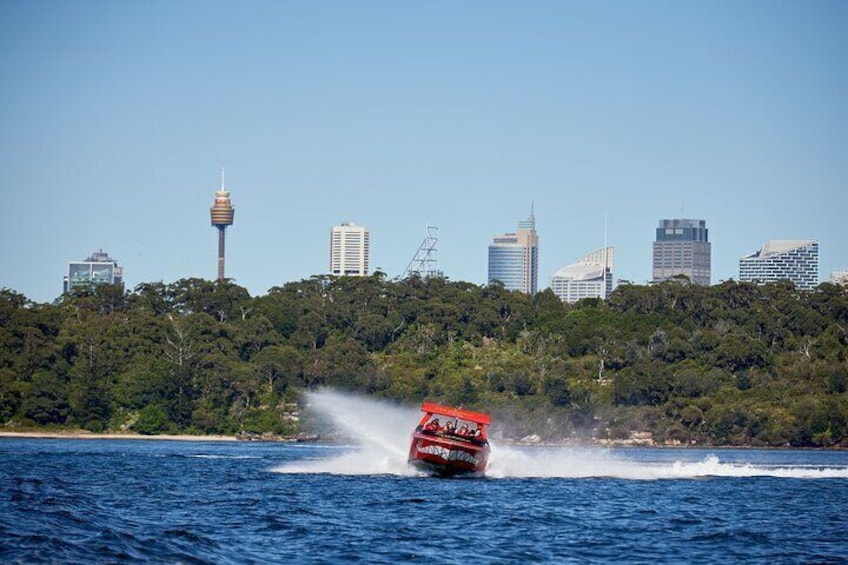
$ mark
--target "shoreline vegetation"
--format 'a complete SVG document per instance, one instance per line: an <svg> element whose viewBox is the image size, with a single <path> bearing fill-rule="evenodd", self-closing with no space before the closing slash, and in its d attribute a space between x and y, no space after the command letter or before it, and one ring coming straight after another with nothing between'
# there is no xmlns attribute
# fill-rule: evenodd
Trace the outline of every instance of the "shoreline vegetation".
<svg viewBox="0 0 848 565"><path fill-rule="evenodd" d="M4 439L50 439L89 440L131 440L207 442L294 443L322 443L346 445L351 442L325 438L311 434L292 436L263 436L245 437L238 435L205 435L171 434L148 435L133 433L117 433L113 432L97 433L85 430L35 431L6 431L0 430L0 442ZM847 448L838 446L810 448L788 446L714 445L656 444L647 439L627 440L618 440L568 441L551 442L532 439L505 439L497 442L509 446L548 448L639 448L674 449L763 449L768 450L809 449L843 451Z"/></svg>
<svg viewBox="0 0 848 565"><path fill-rule="evenodd" d="M266 295L253 297L234 282L194 279L140 284L131 291L110 284L72 291L51 304L38 304L9 289L0 289L0 431L43 430L50 435L78 429L125 438L216 437L297 441L301 434L327 433L310 413L301 393L325 387L398 404L415 405L423 399L488 412L498 424L495 432L520 444L848 448L848 287L825 283L808 292L784 281L762 285L730 280L706 288L682 279L645 286L621 283L608 298L562 303L549 289L530 296L494 284L483 286L441 278L389 280L380 272L368 277L317 276L270 289Z"/></svg>
<svg viewBox="0 0 848 565"><path fill-rule="evenodd" d="M236 436L216 435L196 435L174 434L148 435L133 433L97 433L84 430L66 430L64 431L0 431L0 439L9 438L44 439L69 439L92 440L105 440L109 439L118 440L160 440L183 441L207 441L222 442L237 441Z"/></svg>

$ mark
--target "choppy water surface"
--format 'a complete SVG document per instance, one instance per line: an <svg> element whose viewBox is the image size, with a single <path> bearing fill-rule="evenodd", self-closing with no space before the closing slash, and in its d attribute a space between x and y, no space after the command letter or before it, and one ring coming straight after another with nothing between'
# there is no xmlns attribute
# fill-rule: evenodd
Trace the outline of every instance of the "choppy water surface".
<svg viewBox="0 0 848 565"><path fill-rule="evenodd" d="M419 476L405 465L404 446L376 436L357 447L279 444L107 440L46 440L0 439L0 563L60 562L265 563L426 562L430 563L585 562L717 562L848 563L848 452L731 450L511 448L495 445L490 476L483 479L438 479ZM395 434L406 442L409 432Z"/></svg>
<svg viewBox="0 0 848 565"><path fill-rule="evenodd" d="M523 460L529 473L482 479L434 479L403 473L358 474L362 469L339 469L363 456L364 449L298 445L0 439L2 494L0 501L0 562L325 562L413 562L608 561L715 562L760 561L837 563L848 561L848 454L841 452L653 450L506 450L512 460Z"/></svg>

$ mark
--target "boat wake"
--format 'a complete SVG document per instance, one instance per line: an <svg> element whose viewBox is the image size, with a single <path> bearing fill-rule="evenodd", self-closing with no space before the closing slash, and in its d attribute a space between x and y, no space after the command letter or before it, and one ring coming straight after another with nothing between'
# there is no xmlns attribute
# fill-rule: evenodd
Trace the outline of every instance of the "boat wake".
<svg viewBox="0 0 848 565"><path fill-rule="evenodd" d="M614 450L599 448L536 447L528 448L499 445L491 440L492 452L486 477L496 479L521 478L614 478L634 480L689 479L708 477L770 477L803 479L848 478L848 457L840 459L839 465L815 466L788 463L777 464L723 461L716 454L706 454L696 460L648 460L643 450ZM323 449L321 455L272 468L273 472L291 474L379 475L422 476L421 472L408 465L407 460L411 432L421 415L417 408L405 408L367 398L343 394L330 390L308 393L308 407L331 420L337 429L351 440L353 447L341 449L342 454L335 454L336 449ZM702 450L688 450L678 452L689 456L703 454ZM666 457L675 453L662 450L650 450Z"/></svg>
<svg viewBox="0 0 848 565"><path fill-rule="evenodd" d="M848 465L812 466L808 465L784 464L743 463L723 461L716 454L708 454L697 460L687 461L658 461L629 459L627 452L593 448L537 448L527 449L508 447L494 449L487 476L497 478L594 478L601 477L637 480L680 479L694 479L708 477L770 477L808 479L829 478L848 478ZM684 453L690 455L703 452L692 450ZM637 448L632 454L641 453Z"/></svg>

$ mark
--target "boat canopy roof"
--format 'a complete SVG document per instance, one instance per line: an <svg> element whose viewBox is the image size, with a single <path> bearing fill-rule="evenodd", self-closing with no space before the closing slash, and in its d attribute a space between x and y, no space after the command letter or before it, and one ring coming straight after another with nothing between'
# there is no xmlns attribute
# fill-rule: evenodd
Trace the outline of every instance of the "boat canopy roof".
<svg viewBox="0 0 848 565"><path fill-rule="evenodd" d="M465 420L484 425L490 425L490 417L486 414L463 409L445 406L430 402L422 402L421 410L429 414L435 414Z"/></svg>

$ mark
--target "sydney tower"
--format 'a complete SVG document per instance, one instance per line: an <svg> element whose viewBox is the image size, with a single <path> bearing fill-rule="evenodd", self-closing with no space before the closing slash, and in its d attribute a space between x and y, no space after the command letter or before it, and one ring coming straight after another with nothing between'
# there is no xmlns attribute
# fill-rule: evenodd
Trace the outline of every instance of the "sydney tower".
<svg viewBox="0 0 848 565"><path fill-rule="evenodd" d="M225 278L225 231L227 227L233 224L234 218L234 209L230 200L230 193L225 189L224 180L224 173L222 169L222 180L221 189L216 192L214 204L210 209L212 226L218 228L219 233L218 244L218 274L217 278L219 282L223 282Z"/></svg>

